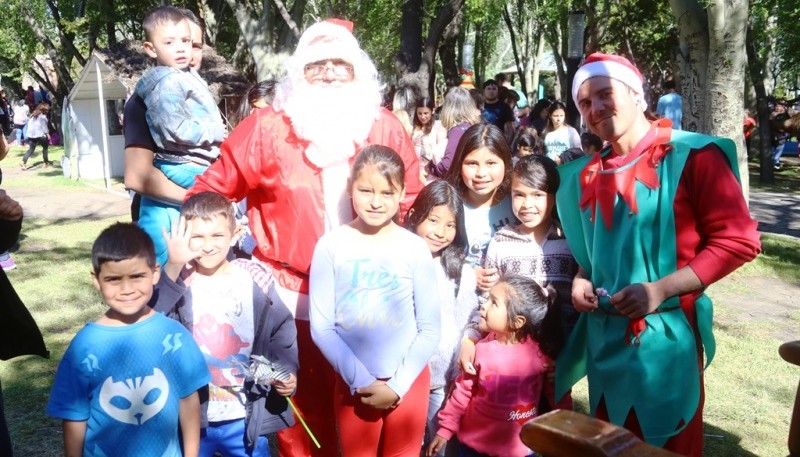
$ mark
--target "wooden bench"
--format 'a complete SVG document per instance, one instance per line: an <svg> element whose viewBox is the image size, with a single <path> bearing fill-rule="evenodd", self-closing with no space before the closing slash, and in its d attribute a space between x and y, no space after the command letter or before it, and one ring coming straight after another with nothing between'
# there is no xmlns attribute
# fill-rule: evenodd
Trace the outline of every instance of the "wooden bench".
<svg viewBox="0 0 800 457"><path fill-rule="evenodd" d="M538 417L526 423L523 427L520 435L522 440L529 448L545 457L570 457L574 456L589 457L674 457L679 455L669 451L649 445L625 429L601 420L592 418L577 412L566 410L555 410Z"/></svg>
<svg viewBox="0 0 800 457"><path fill-rule="evenodd" d="M800 457L800 383L794 401L794 407L788 435L788 447L790 457ZM782 344L779 348L779 354L785 361L795 365L800 366L800 341L794 341Z"/></svg>

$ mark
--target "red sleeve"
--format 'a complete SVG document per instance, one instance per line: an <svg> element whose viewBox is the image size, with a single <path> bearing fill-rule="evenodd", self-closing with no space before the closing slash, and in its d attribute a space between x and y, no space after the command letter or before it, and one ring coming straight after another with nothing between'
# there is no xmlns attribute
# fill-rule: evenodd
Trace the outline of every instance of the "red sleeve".
<svg viewBox="0 0 800 457"><path fill-rule="evenodd" d="M722 152L716 146L710 145L705 148L691 152L683 171L674 202L678 268L688 265L697 275L703 284L707 286L727 275L745 263L755 258L760 251L760 235L757 230L757 222L751 218L739 184Z"/></svg>
<svg viewBox="0 0 800 457"><path fill-rule="evenodd" d="M255 186L254 177L260 176L260 158L249 151L262 151L261 141L262 115L267 110L263 109L246 118L238 124L231 134L221 145L219 158L200 176L186 194L186 198L204 191L213 191L221 194L233 201L240 201L247 196L248 189Z"/></svg>

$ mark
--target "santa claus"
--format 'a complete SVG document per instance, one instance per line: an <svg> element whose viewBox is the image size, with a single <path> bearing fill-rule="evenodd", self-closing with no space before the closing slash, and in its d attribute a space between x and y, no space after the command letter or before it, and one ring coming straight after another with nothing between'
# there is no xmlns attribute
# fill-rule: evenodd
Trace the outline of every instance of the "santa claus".
<svg viewBox="0 0 800 457"><path fill-rule="evenodd" d="M353 219L352 209L346 190L350 165L359 150L370 143L389 146L400 154L407 170L418 170L417 158L410 138L396 118L380 105L381 97L377 71L352 34L352 23L339 20L329 20L311 25L301 37L296 51L287 62L287 75L278 88L273 106L257 111L238 125L221 147L221 156L198 180L187 196L204 191L216 191L235 201L247 198L248 216L255 241L254 257L272 267L276 281L270 297L285 304L295 314L300 365L295 400L308 424L321 443L321 449L314 448L304 430L297 425L278 433L279 448L281 456L338 455L332 400L335 373L311 340L308 319L308 273L315 244L323 233ZM416 173L406 173L406 196L400 211L406 211L422 186Z"/></svg>

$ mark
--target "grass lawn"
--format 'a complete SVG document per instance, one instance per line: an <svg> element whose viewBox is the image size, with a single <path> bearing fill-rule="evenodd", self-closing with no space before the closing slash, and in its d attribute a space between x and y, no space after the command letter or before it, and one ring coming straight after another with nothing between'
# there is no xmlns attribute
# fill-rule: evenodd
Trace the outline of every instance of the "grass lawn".
<svg viewBox="0 0 800 457"><path fill-rule="evenodd" d="M61 423L45 416L44 409L57 365L72 337L86 322L96 319L105 309L91 284L89 255L92 241L103 228L117 220L125 220L127 216L112 219L72 221L55 226L42 219L25 219L20 249L13 254L19 268L8 273L11 281L39 324L52 355L49 360L32 357L23 357L0 363L0 377L5 397L6 412L17 456L61 456ZM730 324L725 317L734 312L723 300L717 300L715 312L720 318L715 324L718 354L706 373L705 444L707 457L751 456L781 456L787 454L786 443L792 404L800 371L782 361L776 352L780 342L769 335L769 328L756 320ZM780 278L796 285L800 279L800 241L792 238L766 235L763 239L765 253L754 262L736 272L736 276L745 280L751 276ZM587 411L587 392L584 380L573 390L578 410ZM759 292L743 288L742 294L757 297ZM795 323L800 322L800 316L789 316ZM715 292L713 285L709 293L714 298Z"/></svg>

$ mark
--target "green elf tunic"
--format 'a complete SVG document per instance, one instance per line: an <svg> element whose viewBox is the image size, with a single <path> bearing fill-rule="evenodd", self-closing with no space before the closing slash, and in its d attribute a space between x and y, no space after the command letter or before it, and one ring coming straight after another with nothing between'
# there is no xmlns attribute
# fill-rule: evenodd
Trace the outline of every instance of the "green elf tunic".
<svg viewBox="0 0 800 457"><path fill-rule="evenodd" d="M697 332L687 320L677 297L671 297L661 304L656 311L643 318L632 320L618 313L607 298L630 284L655 281L677 270L675 215L673 204L680 179L690 151L715 144L722 150L738 180L738 170L734 143L730 140L671 130L669 124L657 122L649 134L655 136L651 146L638 157L618 168L604 170L601 157L610 153L610 148L560 167L561 185L557 194L557 207L569 245L577 261L598 291L599 309L591 313L582 313L556 365L557 399L584 376L588 376L591 413L595 413L601 398L605 400L610 422L622 426L631 411L635 412L645 440L652 445L662 447L670 437L680 432L696 413L701 395L701 383L698 342L704 347L707 363L711 362L716 347L712 333L712 306L707 296L699 294L695 302Z"/></svg>

